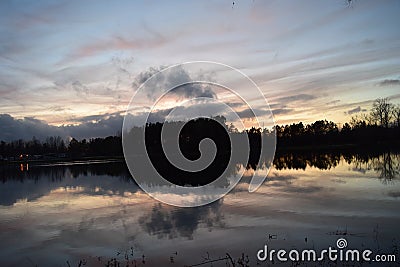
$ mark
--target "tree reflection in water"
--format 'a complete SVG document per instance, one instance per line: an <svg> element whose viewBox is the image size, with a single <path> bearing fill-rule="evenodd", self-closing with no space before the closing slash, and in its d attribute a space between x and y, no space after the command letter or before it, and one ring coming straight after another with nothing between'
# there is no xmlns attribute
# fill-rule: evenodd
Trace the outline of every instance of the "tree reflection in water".
<svg viewBox="0 0 400 267"><path fill-rule="evenodd" d="M390 152L386 153L385 153L378 158L372 160L372 162L374 170L380 173L380 178L383 178L385 182L386 181L390 181L395 178L399 175L399 155L392 154Z"/></svg>
<svg viewBox="0 0 400 267"><path fill-rule="evenodd" d="M288 169L296 169L296 170L300 169L304 170L308 167L315 167L319 169L327 170L333 168L337 166L340 160L340 153L321 153L303 152L305 153L299 152L295 152L293 153L277 154L274 159L274 166L277 170Z"/></svg>
<svg viewBox="0 0 400 267"><path fill-rule="evenodd" d="M102 163L59 165L34 166L30 164L28 168L21 168L17 164L0 166L0 180L4 185L2 194L0 194L0 205L11 205L19 199L36 199L61 186L68 187L85 188L87 194L102 194L102 192L110 192L123 194L125 192L135 193L140 189L132 178L124 162L106 162ZM348 151L320 151L316 152L310 151L278 151L273 162L274 168L279 171L284 169L305 170L311 167L323 170L329 170L335 168L342 162L346 162L355 171L362 173L369 171L374 171L383 184L390 184L400 176L400 154L396 151L358 151L354 150ZM270 158L263 158L258 164L254 162L233 162L220 182L228 184L228 178L239 173L242 167L249 169L265 169ZM149 186L158 186L152 182L151 177L145 177ZM149 223L149 230L158 234L163 233L152 229ZM181 236L190 237L190 230L186 234L180 233ZM174 214L174 218L186 215L178 213ZM246 183L246 177L241 181ZM31 187L32 181L36 186Z"/></svg>
<svg viewBox="0 0 400 267"><path fill-rule="evenodd" d="M399 177L400 169L400 154L394 153L387 151L377 156L371 157L365 156L359 157L355 157L351 159L347 159L349 163L353 163L357 169L362 170L373 170L379 174L379 177L382 181L382 183L386 184L390 182L395 178Z"/></svg>
<svg viewBox="0 0 400 267"><path fill-rule="evenodd" d="M302 151L278 151L273 160L273 165L276 170L283 170L287 169L302 170L312 167L322 170L329 170L337 167L342 160L351 165L354 170L364 173L367 171L374 170L384 182L390 181L398 177L400 173L400 154L396 151L334 151ZM1 180L4 184L8 180L17 180L21 182L25 180L32 180L37 181L44 178L52 182L62 181L67 175L76 178L80 176L101 175L105 175L113 177L119 177L121 181L132 182L131 176L124 162L104 162L95 164L80 164L36 166L32 164L29 165L29 169L20 167L19 165L6 165L0 166L0 174ZM261 158L259 163L250 161L247 164L243 162L234 162L228 166L228 170L226 176L236 175L244 165L248 169L265 169L265 166L269 166L269 162L272 158ZM148 183L152 185L152 178L148 177ZM228 183L224 179L223 182Z"/></svg>
<svg viewBox="0 0 400 267"><path fill-rule="evenodd" d="M400 153L391 151L369 152L362 151L354 152L337 152L333 151L329 152L303 152L297 151L295 152L277 153L274 159L274 165L275 169L280 170L287 169L304 170L308 167L314 167L323 170L327 170L337 167L342 158L347 163L353 166L353 169L363 173L370 170L376 171L383 183L387 183L399 177L400 171Z"/></svg>

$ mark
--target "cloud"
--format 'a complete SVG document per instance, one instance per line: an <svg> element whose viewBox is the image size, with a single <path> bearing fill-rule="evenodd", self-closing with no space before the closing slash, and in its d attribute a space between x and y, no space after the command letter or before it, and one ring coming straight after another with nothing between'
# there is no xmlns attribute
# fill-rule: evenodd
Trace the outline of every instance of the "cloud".
<svg viewBox="0 0 400 267"><path fill-rule="evenodd" d="M382 81L378 84L381 86L391 86L400 85L400 79L386 79Z"/></svg>
<svg viewBox="0 0 400 267"><path fill-rule="evenodd" d="M192 85L181 87L176 89L174 92L177 93L177 90L183 95L187 98L194 97L199 97L216 98L216 94L213 91L210 86L206 86L198 84L192 84Z"/></svg>
<svg viewBox="0 0 400 267"><path fill-rule="evenodd" d="M265 109L252 109L248 108L238 112L236 112L241 119L245 119L254 118L257 116L262 116L271 114L270 113L270 111Z"/></svg>
<svg viewBox="0 0 400 267"><path fill-rule="evenodd" d="M77 118L74 118L72 121L80 123L89 123L98 122L105 119L115 116L119 115L122 113L120 112L114 112L112 113L107 113L96 115L90 115Z"/></svg>
<svg viewBox="0 0 400 267"><path fill-rule="evenodd" d="M199 97L216 98L216 95L213 91L209 85L205 84L195 83L190 83L193 81L200 80L197 78L191 77L184 68L180 67L175 67L172 72L168 72L168 76L163 72L159 72L166 68L164 66L157 67L152 67L145 71L137 75L133 84L133 88L138 88L142 84L147 81L146 85L146 89L148 89L147 98L152 99L161 92L167 92L168 90L176 96L189 99ZM177 86L177 85L185 84L182 86ZM156 76L152 76L156 74Z"/></svg>
<svg viewBox="0 0 400 267"><path fill-rule="evenodd" d="M117 112L114 113L108 113L97 115L91 115L73 119L73 121L80 124L74 125L72 124L68 125L56 126L50 125L43 121L30 117L26 117L22 119L17 119L8 114L0 114L0 140L11 141L19 139L30 140L34 136L38 139L43 140L49 136L59 136L63 138L72 137L78 139L110 136L115 135L122 130L124 116ZM131 115L134 126L143 126L139 124L135 124L135 122L142 122L147 120L147 122L163 122L172 110L172 108L153 111L149 116L146 112L139 112ZM188 107L178 106L176 114L168 119L173 120L184 120L188 114L198 114L199 107L188 106ZM220 107L212 104L208 105L201 105L200 108L204 112L209 112L209 115L217 114L222 111Z"/></svg>
<svg viewBox="0 0 400 267"><path fill-rule="evenodd" d="M15 118L8 114L0 114L0 140L9 141L20 139L29 140L34 136L38 139L43 140L49 136L59 136L63 138L72 137L78 139L110 136L115 135L122 130L124 116L118 111L116 112L85 116L68 119L75 124L56 126L50 125L46 122L30 117L26 117L22 119ZM159 122L163 122L167 119L170 121L186 121L190 118L201 116L207 117L216 116L225 116L228 122L236 121L237 117L225 106L218 103L198 101L187 106L177 106L173 108L169 108L153 110L150 114L144 111L134 111L128 115L132 126L143 126L144 121L152 123ZM237 111L242 105L235 102L232 105L228 104L241 119L249 119L254 118L254 114L261 116L270 115L270 111L266 109L245 109ZM292 109L274 109L273 114L283 114L292 111ZM53 106L50 110L63 110L58 106ZM190 94L200 94L200 92L190 92ZM208 93L203 91L203 95Z"/></svg>
<svg viewBox="0 0 400 267"><path fill-rule="evenodd" d="M49 109L50 110L56 112L58 112L70 110L70 108L68 108L58 105L52 105L54 106L50 106Z"/></svg>
<svg viewBox="0 0 400 267"><path fill-rule="evenodd" d="M362 109L359 105L358 107L351 109L344 113L350 115L361 112L365 112L367 111L366 109Z"/></svg>
<svg viewBox="0 0 400 267"><path fill-rule="evenodd" d="M0 140L9 141L19 139L30 140L34 136L37 138L42 140L49 136L61 136L62 138L73 137L80 139L84 138L99 137L114 135L119 131L121 131L122 127L123 116L116 114L112 115L108 114L83 117L76 120L82 122L80 125L74 125L52 126L43 121L34 118L28 117L21 119L17 119L8 114L0 114Z"/></svg>
<svg viewBox="0 0 400 267"><path fill-rule="evenodd" d="M77 125L72 124L68 125L54 126L40 120L30 117L26 117L22 119L17 119L8 114L0 114L0 140L9 141L20 139L29 140L34 136L38 139L43 140L49 136L59 136L63 138L72 137L78 139L110 136L115 135L122 130L122 126L124 117L120 112L115 112L96 115L90 115L72 119L72 121L78 123ZM202 114L205 116L224 115L227 110L222 107L213 103L188 106L180 106L176 107L173 114L167 119L185 121L188 117ZM173 109L169 108L152 111L149 116L147 112L137 112L130 115L134 126L142 126L142 124L134 122L142 122L146 121L151 123L164 121Z"/></svg>
<svg viewBox="0 0 400 267"><path fill-rule="evenodd" d="M142 126L146 122L152 123L159 122L164 122L169 113L172 111L172 108L167 109L154 110L149 114L146 112L138 112L133 114L129 113L127 116L129 122L132 127L135 126Z"/></svg>
<svg viewBox="0 0 400 267"><path fill-rule="evenodd" d="M275 101L280 102L286 102L284 103L293 102L304 102L312 100L316 98L316 96L315 95L305 94L296 94L298 95L293 95L279 98Z"/></svg>
<svg viewBox="0 0 400 267"><path fill-rule="evenodd" d="M341 100L334 100L327 102L326 105L334 105L338 104Z"/></svg>
<svg viewBox="0 0 400 267"><path fill-rule="evenodd" d="M273 103L275 104L271 104L269 105L271 109L283 108L287 108L287 105L285 105L281 103Z"/></svg>
<svg viewBox="0 0 400 267"><path fill-rule="evenodd" d="M113 51L118 50L118 51L125 50L136 50L154 48L162 46L168 43L170 40L159 34L150 38L135 39L133 38L127 38L123 36L112 36L105 40L97 40L82 46L78 48L75 52L70 55L70 58L74 59L86 57L109 51Z"/></svg>
<svg viewBox="0 0 400 267"><path fill-rule="evenodd" d="M165 121L166 118L172 110L172 108L168 109L157 110L152 112L151 113L148 118L148 122L152 123L157 122L161 122ZM145 115L143 114L142 114L143 116Z"/></svg>
<svg viewBox="0 0 400 267"><path fill-rule="evenodd" d="M48 125L46 122L35 119L30 117L26 117L22 119L16 119L8 114L0 114L0 140L9 141L19 139L30 139L34 136L39 139L42 139L48 136L55 135L65 136L63 130L57 127Z"/></svg>
<svg viewBox="0 0 400 267"><path fill-rule="evenodd" d="M132 85L133 87L137 89L137 88L151 77L162 70L166 68L166 66L160 66L158 67L151 67L146 71L141 72L136 76Z"/></svg>
<svg viewBox="0 0 400 267"><path fill-rule="evenodd" d="M80 81L74 81L71 85L73 89L77 94L78 96L87 95L89 94L89 88L81 83Z"/></svg>
<svg viewBox="0 0 400 267"><path fill-rule="evenodd" d="M293 111L295 109L285 108L279 108L277 109L273 109L272 112L274 115L280 115L287 114Z"/></svg>
<svg viewBox="0 0 400 267"><path fill-rule="evenodd" d="M103 137L112 135L116 135L122 128L123 116L118 114L119 115L115 115L109 116L107 113L103 118L100 116L95 116L97 122L85 122L81 124L77 125L70 125L58 127L63 130L64 133L70 136L80 139L84 138L97 137Z"/></svg>

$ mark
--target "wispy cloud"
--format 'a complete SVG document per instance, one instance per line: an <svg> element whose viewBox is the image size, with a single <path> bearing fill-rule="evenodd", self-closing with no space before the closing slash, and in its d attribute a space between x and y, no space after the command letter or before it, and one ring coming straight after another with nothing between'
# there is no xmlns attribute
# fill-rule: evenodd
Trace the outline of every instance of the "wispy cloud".
<svg viewBox="0 0 400 267"><path fill-rule="evenodd" d="M327 102L326 105L334 105L338 104L341 100L334 100Z"/></svg>
<svg viewBox="0 0 400 267"><path fill-rule="evenodd" d="M298 95L293 95L282 97L275 100L278 102L286 103L297 102L306 102L318 98L314 95L308 94L296 94Z"/></svg>
<svg viewBox="0 0 400 267"><path fill-rule="evenodd" d="M386 79L382 81L378 84L381 86L391 86L400 85L400 79Z"/></svg>
<svg viewBox="0 0 400 267"><path fill-rule="evenodd" d="M242 119L249 119L261 116L269 115L270 113L270 111L266 109L248 109L250 108L239 111L235 113Z"/></svg>
<svg viewBox="0 0 400 267"><path fill-rule="evenodd" d="M274 115L279 115L288 114L294 111L294 109L288 108L279 108L277 109L273 109L272 112Z"/></svg>
<svg viewBox="0 0 400 267"><path fill-rule="evenodd" d="M167 39L161 36L157 36L152 38L146 39L131 39L121 36L114 36L106 40L97 40L92 43L83 46L79 48L72 54L72 58L78 58L91 56L100 53L107 51L124 50L137 50L147 48L152 48L163 45L167 42Z"/></svg>
<svg viewBox="0 0 400 267"><path fill-rule="evenodd" d="M79 97L80 96L84 96L89 94L89 88L81 83L80 81L74 81L74 83L73 81L71 85L73 89L74 90L75 90Z"/></svg>
<svg viewBox="0 0 400 267"><path fill-rule="evenodd" d="M346 114L351 115L356 113L365 112L368 110L366 109L362 109L359 105L358 107L351 109L346 112Z"/></svg>

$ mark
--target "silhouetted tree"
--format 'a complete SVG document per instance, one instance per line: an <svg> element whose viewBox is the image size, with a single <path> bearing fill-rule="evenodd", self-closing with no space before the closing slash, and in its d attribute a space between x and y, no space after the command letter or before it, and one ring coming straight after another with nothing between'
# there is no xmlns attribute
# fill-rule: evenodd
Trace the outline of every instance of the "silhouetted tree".
<svg viewBox="0 0 400 267"><path fill-rule="evenodd" d="M397 105L397 106L393 108L393 114L395 121L397 127L400 127L400 105Z"/></svg>
<svg viewBox="0 0 400 267"><path fill-rule="evenodd" d="M374 101L373 106L371 113L371 116L378 122L380 126L387 128L389 128L390 123L393 113L394 108L393 104L390 103L388 98L379 98Z"/></svg>

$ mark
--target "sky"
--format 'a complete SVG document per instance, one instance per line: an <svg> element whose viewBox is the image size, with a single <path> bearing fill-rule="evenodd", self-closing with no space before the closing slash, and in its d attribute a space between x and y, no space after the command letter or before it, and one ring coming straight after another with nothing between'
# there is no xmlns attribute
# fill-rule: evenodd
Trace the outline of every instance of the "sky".
<svg viewBox="0 0 400 267"><path fill-rule="evenodd" d="M389 97L393 103L400 103L400 35L399 26L400 1L353 0L350 6L345 0L311 1L234 0L220 1L83 1L0 1L0 140L29 139L34 135L40 138L51 135L71 136L81 138L111 135L121 131L123 117L131 99L143 81L158 70L176 64L197 60L219 62L236 68L253 79L269 103L276 123L283 124L302 121L308 123L321 119L331 120L340 124L349 121L351 117L369 111L374 100L381 97ZM191 96L208 95L221 100L224 95L206 88L196 88L189 92L184 87L168 105L156 111L161 115ZM139 102L133 115L141 116L149 107L150 101ZM245 114L245 106L238 109Z"/></svg>

